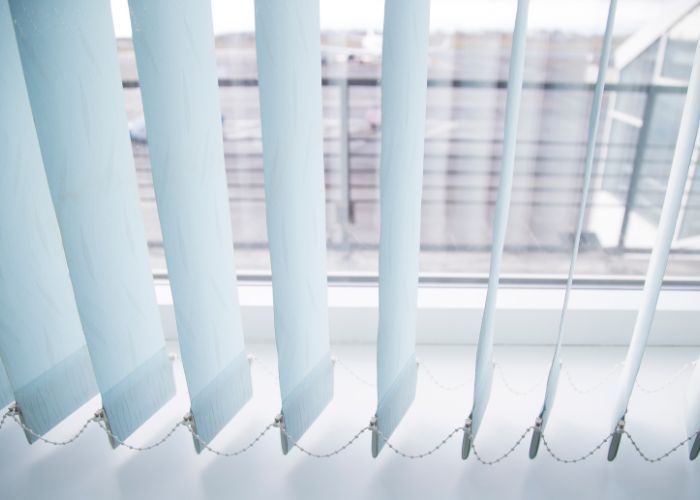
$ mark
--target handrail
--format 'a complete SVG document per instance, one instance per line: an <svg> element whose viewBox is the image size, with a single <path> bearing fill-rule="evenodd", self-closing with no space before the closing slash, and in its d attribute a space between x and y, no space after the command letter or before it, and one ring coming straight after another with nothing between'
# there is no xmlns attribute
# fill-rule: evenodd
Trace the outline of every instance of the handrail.
<svg viewBox="0 0 700 500"><path fill-rule="evenodd" d="M611 83L606 85L606 92L636 92L643 93L652 92L676 94L684 94L687 88L685 85L672 83L657 84L641 83ZM446 79L431 78L427 80L427 87L482 89L507 89L507 80ZM534 90L581 91L594 91L595 83L559 81L524 81L523 89ZM381 79L370 77L323 77L322 86L331 87L345 85L353 87L377 87L381 85ZM219 78L219 87L255 87L259 84L257 78ZM123 79L122 86L126 89L140 88L139 80L135 79Z"/></svg>

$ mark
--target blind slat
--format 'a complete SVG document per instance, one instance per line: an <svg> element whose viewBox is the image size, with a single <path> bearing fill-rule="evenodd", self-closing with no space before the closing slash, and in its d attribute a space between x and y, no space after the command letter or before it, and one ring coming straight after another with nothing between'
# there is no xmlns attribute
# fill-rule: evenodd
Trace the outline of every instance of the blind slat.
<svg viewBox="0 0 700 500"><path fill-rule="evenodd" d="M620 421L624 421L630 399L639 370L652 324L676 226L700 123L700 42L696 50L686 98L684 105L675 149L665 196L662 208L655 242L646 275L641 304L637 316L630 344L620 378L619 386L612 416L612 425L613 431Z"/></svg>
<svg viewBox="0 0 700 500"><path fill-rule="evenodd" d="M421 199L427 83L427 59L429 39L429 0L386 0L385 5L382 59L382 136L380 173L381 225L379 253L379 316L377 358L377 373L378 405L376 415L376 425L383 436L388 439L414 399L416 384L415 336L421 217ZM377 455L383 446L385 440L374 438L372 454Z"/></svg>
<svg viewBox="0 0 700 500"><path fill-rule="evenodd" d="M688 385L686 400L686 425L689 436L695 435L694 439L690 441L690 458L695 459L700 452L700 358L696 363L690 379Z"/></svg>
<svg viewBox="0 0 700 500"><path fill-rule="evenodd" d="M595 147L598 131L607 71L611 50L614 27L617 0L610 0L609 9L599 63L598 73L590 113L588 127L588 136L584 168L584 179L579 210L578 219L562 308L559 322L555 349L549 371L543 405L539 417L540 430L544 431L555 400L559 376L562 362L560 358L564 327L580 243L586 216L586 210L594 162Z"/></svg>
<svg viewBox="0 0 700 500"><path fill-rule="evenodd" d="M7 0L0 0L0 60L2 64L0 79L0 352L14 395L24 423L36 434L43 435L95 395L97 389L83 334L57 222L48 186L27 93L10 11ZM0 406L7 402L4 394L0 394ZM0 367L0 378L6 381L4 370ZM37 437L27 433L28 438L32 443Z"/></svg>
<svg viewBox="0 0 700 500"><path fill-rule="evenodd" d="M299 439L331 400L333 392L333 374L330 354L326 283L326 250L321 77L319 0L255 0L256 43L261 113L267 228L271 262L275 332L284 424L287 433L293 442Z"/></svg>
<svg viewBox="0 0 700 500"><path fill-rule="evenodd" d="M59 225L77 304L108 423L118 439L124 440L175 394L172 368L166 352L149 263L127 123L109 0L56 0L48 3L36 0L10 0L26 83L50 189Z"/></svg>
<svg viewBox="0 0 700 500"><path fill-rule="evenodd" d="M508 220L513 177L517 132L523 81L529 0L518 0L511 54L505 113L505 126L498 195L493 222L493 236L489 276L487 293L477 347L474 394L472 410L469 416L471 435L467 437L472 439L476 436L488 404L493 376L493 347L494 323L501 264Z"/></svg>
<svg viewBox="0 0 700 500"><path fill-rule="evenodd" d="M4 367L0 362L0 409L4 408L11 403L14 399L11 386Z"/></svg>
<svg viewBox="0 0 700 500"><path fill-rule="evenodd" d="M182 358L191 403L193 422L199 437L206 443L215 437L252 395L249 365L245 351L235 272L233 245L224 160L221 115L219 108L217 71L210 1L182 0L174 9L171 0L129 0L133 37L145 116L154 186L164 243ZM197 451L201 449L200 442L194 441Z"/></svg>

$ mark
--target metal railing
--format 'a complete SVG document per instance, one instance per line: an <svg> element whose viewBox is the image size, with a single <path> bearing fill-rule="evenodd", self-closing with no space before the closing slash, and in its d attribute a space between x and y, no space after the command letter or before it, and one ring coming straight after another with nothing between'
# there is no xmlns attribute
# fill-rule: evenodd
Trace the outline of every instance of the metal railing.
<svg viewBox="0 0 700 500"><path fill-rule="evenodd" d="M379 130L362 133L352 132L350 125L354 89L378 88L382 81L377 78L329 78L322 79L322 86L338 90L338 136L326 136L325 141L337 142L337 152L326 151L326 171L334 176L327 176L328 200L337 206L342 235L341 247L349 245L348 228L356 223L357 204L378 203L377 177ZM610 192L624 202L617 248L612 250L623 252L648 252L651 248L630 248L625 243L632 213L638 208L656 208L639 201L639 194L659 194L659 191L640 186L640 179L644 177L643 166L656 160L644 158L648 150L673 150L673 145L654 143L650 133L655 104L661 95L685 95L686 87L682 85L664 84L611 83L606 85L606 95L636 93L644 96L644 107L636 143L599 142L597 163L602 166L594 175L594 192L602 190ZM436 154L426 151L424 204L467 205L494 205L497 184L476 185L472 182L475 177L497 175L499 155L495 152L487 155L456 153ZM576 178L582 175L583 156L552 155L518 156L518 161L532 161L551 166L552 171L527 173L543 182L559 177ZM527 190L540 194L566 194L564 199L552 201L533 199L520 201L515 187L513 204L573 208L578 205L578 193L575 188L541 185L528 186ZM507 80L428 79L428 89L443 88L485 90L501 90L507 87ZM551 92L593 92L595 84L582 82L531 82L524 82L524 90ZM444 138L426 138L426 144L448 144L496 147L502 140L495 133L490 139L451 135ZM432 158L452 162L443 173L452 176L454 182L447 186L432 186L429 180L435 172L429 163ZM536 141L521 140L518 145L559 146L582 151L587 138L568 143L539 137ZM262 202L262 179L228 186L250 191L243 199ZM218 80L221 88L255 88L258 83L256 78L223 78ZM631 154L629 173L605 173L605 161L613 159L625 161L624 155ZM448 245L443 246L427 243L424 249L467 251L477 249ZM626 188L603 187L602 179L628 180ZM123 80L124 89L139 88L138 80ZM486 168L476 169L473 165L465 169L463 164L486 161ZM252 152L248 156L260 157L260 164L250 170L262 170L261 152ZM537 250L564 251L569 249L538 246ZM700 249L673 249L681 253L700 253ZM684 210L700 210L690 199ZM567 172L557 168L564 163L571 164ZM436 189L443 190L438 200L432 195ZM260 141L260 136L254 136L243 141ZM659 184L665 184L664 175L658 175ZM456 179L468 179L460 184ZM597 207L593 202L588 210ZM623 154L616 159L615 152Z"/></svg>

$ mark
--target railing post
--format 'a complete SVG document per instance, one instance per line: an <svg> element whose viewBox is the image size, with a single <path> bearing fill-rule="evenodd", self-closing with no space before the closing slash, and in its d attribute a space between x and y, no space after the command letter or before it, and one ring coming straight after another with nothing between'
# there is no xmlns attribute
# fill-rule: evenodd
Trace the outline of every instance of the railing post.
<svg viewBox="0 0 700 500"><path fill-rule="evenodd" d="M657 94L655 88L650 86L647 90L647 96L644 109L642 121L642 126L639 132L628 190L626 198L623 218L618 241L618 250L624 250L627 231L628 229L630 216L635 203L648 139L655 102Z"/></svg>
<svg viewBox="0 0 700 500"><path fill-rule="evenodd" d="M340 162L341 188L341 219L343 227L344 236L344 240L346 240L347 225L354 223L354 212L351 197L351 186L349 144L350 139L349 134L349 93L348 78L343 78L340 83L339 89L340 93Z"/></svg>

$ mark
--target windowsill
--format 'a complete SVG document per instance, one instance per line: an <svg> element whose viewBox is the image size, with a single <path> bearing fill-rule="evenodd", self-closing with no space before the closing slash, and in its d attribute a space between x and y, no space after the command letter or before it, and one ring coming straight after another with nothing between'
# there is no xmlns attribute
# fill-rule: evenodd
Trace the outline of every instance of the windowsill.
<svg viewBox="0 0 700 500"><path fill-rule="evenodd" d="M564 343L572 345L627 345L630 339L642 293L639 289L594 288L577 288L572 291L565 329ZM476 344L486 292L486 287L420 286L418 293L418 313L416 337L418 343L433 344ZM496 320L496 343L503 344L544 345L555 343L564 288L544 287L500 287ZM378 295L376 285L329 285L328 290L329 317L332 343L372 343L376 341ZM700 345L697 327L700 322L700 290L669 289L661 292L649 345ZM252 342L274 341L272 290L270 283L239 284L239 295L246 339ZM172 340L177 338L170 288L166 280L156 283L157 300L161 308L166 338Z"/></svg>

